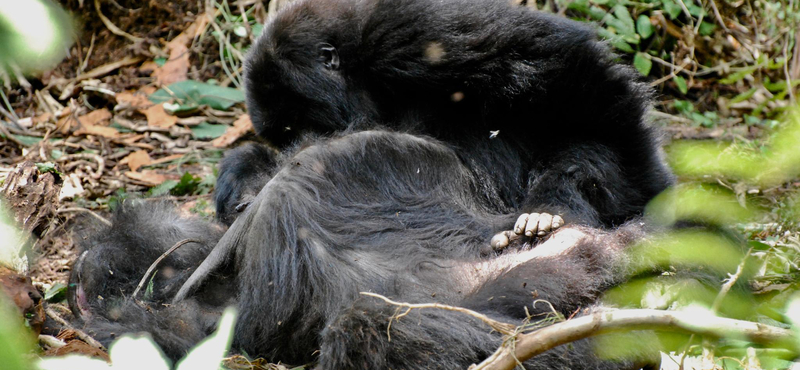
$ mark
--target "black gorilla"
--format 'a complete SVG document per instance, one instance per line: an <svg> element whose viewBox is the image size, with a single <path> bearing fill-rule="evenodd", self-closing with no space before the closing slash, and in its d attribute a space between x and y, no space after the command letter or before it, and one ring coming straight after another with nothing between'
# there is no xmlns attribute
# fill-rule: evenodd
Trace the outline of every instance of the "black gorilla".
<svg viewBox="0 0 800 370"><path fill-rule="evenodd" d="M592 305L600 293L625 277L622 249L643 232L636 221L647 201L671 183L671 177L660 158L654 133L643 121L650 93L629 68L616 65L607 49L583 25L496 1L372 0L310 1L293 3L272 20L250 54L247 65L248 108L258 131L282 150L279 154L257 146L235 150L223 161L216 196L221 221L234 223L175 296L176 305L146 313L161 319L186 304L218 309L219 297L210 305L205 298L218 276L233 276L237 288L226 296L237 300L240 314L233 348L289 363L317 361L322 369L365 368L421 369L466 367L487 357L500 343L501 337L478 322L457 313L434 310L416 311L391 325L390 342L385 329L394 308L358 293L367 290L405 302L438 302L469 308L510 323L547 311L544 305L532 305L535 299L546 300L565 316ZM570 224L533 249L508 247L499 255L486 252L491 238L514 227L519 213L560 214ZM586 340L554 350L524 364L530 369L596 369L629 367L630 363L602 362L593 356ZM168 332L178 323L165 319L149 326L122 319L110 324ZM182 343L165 341L178 353Z"/></svg>

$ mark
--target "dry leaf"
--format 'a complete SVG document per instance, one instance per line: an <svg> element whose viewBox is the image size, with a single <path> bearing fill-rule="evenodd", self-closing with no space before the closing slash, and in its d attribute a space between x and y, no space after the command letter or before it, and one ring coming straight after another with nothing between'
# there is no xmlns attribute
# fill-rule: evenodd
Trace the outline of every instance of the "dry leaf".
<svg viewBox="0 0 800 370"><path fill-rule="evenodd" d="M121 164L127 164L129 168L133 171L137 171L141 167L152 163L152 159L146 151L142 150L138 150L130 154L120 161Z"/></svg>
<svg viewBox="0 0 800 370"><path fill-rule="evenodd" d="M116 93L115 97L118 104L125 104L131 107L138 109L144 109L154 104L148 100L146 95L140 92L139 93L127 91L123 91L125 92Z"/></svg>
<svg viewBox="0 0 800 370"><path fill-rule="evenodd" d="M74 132L74 135L91 135L100 136L108 138L117 138L120 134L115 128L102 126L90 125L82 125L79 129Z"/></svg>
<svg viewBox="0 0 800 370"><path fill-rule="evenodd" d="M172 161L184 157L184 155L182 154L175 154L166 157L160 158L151 162L152 165L155 165Z"/></svg>
<svg viewBox="0 0 800 370"><path fill-rule="evenodd" d="M85 125L94 126L98 125L101 126L107 126L110 122L112 116L110 112L106 107L101 109L95 110L87 114L83 115L79 117L79 121L82 126L87 126Z"/></svg>
<svg viewBox="0 0 800 370"><path fill-rule="evenodd" d="M253 128L251 120L248 114L242 114L233 124L233 126L227 128L223 135L211 141L211 142L214 147L221 148L226 147L233 143Z"/></svg>
<svg viewBox="0 0 800 370"><path fill-rule="evenodd" d="M158 70L159 66L153 61L146 61L138 68L141 73L147 74L151 74Z"/></svg>
<svg viewBox="0 0 800 370"><path fill-rule="evenodd" d="M139 90L139 92L144 94L147 96L148 96L154 93L158 90L157 88L151 85L146 85L148 86L142 86Z"/></svg>
<svg viewBox="0 0 800 370"><path fill-rule="evenodd" d="M156 85L165 86L175 82L187 80L187 75L190 64L188 47L191 43L193 39L199 35L205 27L208 21L207 17L197 17L194 23L187 28L182 33L166 44L165 48L169 53L169 58L164 65L155 69L151 76L156 78Z"/></svg>
<svg viewBox="0 0 800 370"><path fill-rule="evenodd" d="M53 116L51 113L47 112L43 114L35 117L34 116L33 122L36 124L44 122L47 122L51 120Z"/></svg>
<svg viewBox="0 0 800 370"><path fill-rule="evenodd" d="M130 171L125 173L125 176L138 181L149 185L154 186L158 185L162 183L166 180L167 177L152 170L144 170L140 172L136 172Z"/></svg>
<svg viewBox="0 0 800 370"><path fill-rule="evenodd" d="M164 109L162 104L156 104L149 108L141 111L146 115L149 126L163 128L168 128L174 126L177 122L178 117L168 114Z"/></svg>

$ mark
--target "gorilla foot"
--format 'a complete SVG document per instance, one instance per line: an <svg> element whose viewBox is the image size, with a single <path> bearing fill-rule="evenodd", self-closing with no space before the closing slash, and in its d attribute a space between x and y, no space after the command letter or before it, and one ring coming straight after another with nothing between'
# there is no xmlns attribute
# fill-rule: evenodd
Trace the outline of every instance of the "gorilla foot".
<svg viewBox="0 0 800 370"><path fill-rule="evenodd" d="M515 224L513 230L508 230L498 233L491 238L490 245L493 251L498 251L503 250L513 243L518 242L526 243L531 241L534 237L541 238L546 236L564 225L564 221L562 217L558 215L553 215L544 213L524 213L520 215Z"/></svg>

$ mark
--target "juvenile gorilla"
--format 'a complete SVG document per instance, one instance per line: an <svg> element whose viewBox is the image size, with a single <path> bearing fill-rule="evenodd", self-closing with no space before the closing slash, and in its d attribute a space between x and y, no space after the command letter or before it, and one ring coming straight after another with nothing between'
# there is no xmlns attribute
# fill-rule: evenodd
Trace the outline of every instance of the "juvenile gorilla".
<svg viewBox="0 0 800 370"><path fill-rule="evenodd" d="M82 243L84 249L73 265L67 294L69 303L75 317L83 323L90 334L107 346L118 335L132 331L148 331L169 357L181 358L188 349L212 332L225 305L235 305L234 280L230 274L214 276L200 293L175 305L164 308L188 277L207 255L224 233L224 227L197 219L182 216L167 202L126 200L115 213L110 226L88 231L93 234ZM171 253L159 263L153 276L148 276L145 284L134 301L132 295L151 263L181 240L191 240L187 244Z"/></svg>

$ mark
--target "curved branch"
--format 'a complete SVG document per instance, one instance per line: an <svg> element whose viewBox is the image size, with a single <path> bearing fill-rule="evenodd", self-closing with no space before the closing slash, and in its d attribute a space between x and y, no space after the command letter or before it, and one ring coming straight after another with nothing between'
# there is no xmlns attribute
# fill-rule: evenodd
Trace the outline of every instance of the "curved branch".
<svg viewBox="0 0 800 370"><path fill-rule="evenodd" d="M517 334L516 341L508 340L491 356L479 364L470 366L470 370L482 369L487 370L513 369L517 364L558 346L596 335L622 331L643 330L682 331L712 337L744 337L755 343L774 343L790 340L792 335L790 330L752 322L719 317L708 312L686 311L666 311L645 309L597 311L593 314L573 319L546 327L527 334Z"/></svg>

